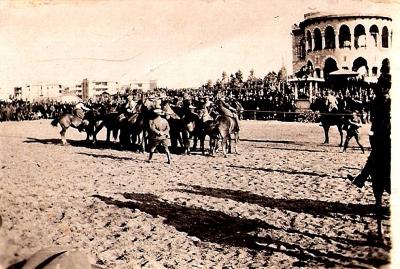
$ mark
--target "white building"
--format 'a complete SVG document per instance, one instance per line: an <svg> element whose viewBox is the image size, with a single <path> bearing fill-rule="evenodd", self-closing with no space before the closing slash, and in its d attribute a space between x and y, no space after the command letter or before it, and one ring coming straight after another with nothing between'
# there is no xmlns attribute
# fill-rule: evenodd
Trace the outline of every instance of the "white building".
<svg viewBox="0 0 400 269"><path fill-rule="evenodd" d="M115 81L111 81L93 80L84 79L82 83L82 95L83 100L88 100L88 99L93 97L97 97L103 94L103 93L107 93L111 95L117 94L120 90L119 83Z"/></svg>
<svg viewBox="0 0 400 269"><path fill-rule="evenodd" d="M22 86L15 86L13 92L14 98L23 100L32 101L36 98L56 98L62 95L63 92L63 88L61 84L53 82L35 82L33 83L29 83Z"/></svg>

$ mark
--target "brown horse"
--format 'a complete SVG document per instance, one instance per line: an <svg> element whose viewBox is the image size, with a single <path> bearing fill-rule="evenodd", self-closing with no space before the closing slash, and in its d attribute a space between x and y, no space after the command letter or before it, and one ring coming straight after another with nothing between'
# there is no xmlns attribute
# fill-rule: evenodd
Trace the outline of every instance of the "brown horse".
<svg viewBox="0 0 400 269"><path fill-rule="evenodd" d="M92 143L95 144L96 142L96 128L100 123L101 120L98 117L99 109L92 109L85 114L85 118L83 119L71 114L67 113L55 118L51 123L51 124L56 127L58 123L61 127L60 136L61 134L61 141L63 145L68 145L65 135L69 127L78 128L83 125L83 130L87 133L86 141L90 143L90 137L94 137Z"/></svg>
<svg viewBox="0 0 400 269"><path fill-rule="evenodd" d="M232 134L234 135L235 145L235 153L238 154L237 146L239 141L239 129L236 122L234 118L223 115L219 115L215 121L215 126L216 130L215 131L222 140L221 145L222 143L222 148L223 154L226 159L227 155L227 146L230 153L231 151ZM210 136L210 143L211 147L210 151L212 156L214 154L217 147L217 139L215 139L215 136Z"/></svg>

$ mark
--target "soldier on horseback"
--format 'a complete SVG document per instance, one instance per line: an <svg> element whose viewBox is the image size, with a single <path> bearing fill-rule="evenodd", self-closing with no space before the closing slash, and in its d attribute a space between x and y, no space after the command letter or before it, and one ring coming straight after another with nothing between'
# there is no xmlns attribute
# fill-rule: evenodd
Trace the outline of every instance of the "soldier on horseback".
<svg viewBox="0 0 400 269"><path fill-rule="evenodd" d="M325 99L326 99L325 103L328 109L328 112L337 112L338 110L338 101L336 97L336 96L333 95L333 91L331 89L328 93L328 94Z"/></svg>
<svg viewBox="0 0 400 269"><path fill-rule="evenodd" d="M88 124L87 120L85 120L85 111L89 111L90 110L88 107L87 108L83 102L78 102L74 107L73 111L73 115L78 118L77 120L73 121L74 126L76 126L79 131L82 132L87 124Z"/></svg>
<svg viewBox="0 0 400 269"><path fill-rule="evenodd" d="M220 115L224 115L232 118L235 120L238 132L240 130L239 119L237 114L235 108L234 108L224 101L224 97L221 96L216 102L215 104L216 106L216 110Z"/></svg>

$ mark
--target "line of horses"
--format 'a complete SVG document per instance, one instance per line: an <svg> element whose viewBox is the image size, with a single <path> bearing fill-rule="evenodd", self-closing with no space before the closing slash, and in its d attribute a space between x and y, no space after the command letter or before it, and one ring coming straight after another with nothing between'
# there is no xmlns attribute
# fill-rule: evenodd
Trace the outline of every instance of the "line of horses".
<svg viewBox="0 0 400 269"><path fill-rule="evenodd" d="M97 144L97 135L104 127L107 130L106 143L111 143L111 134L115 142L119 138L120 147L127 148L133 147L144 154L148 143L147 139L149 131L149 120L157 116L154 112L155 105L153 101L147 99L138 101L133 113L126 113L123 108L118 106L110 107L100 104L93 107L90 111L86 112L84 119L78 117L68 113L54 119L51 123L54 126L61 125L61 143L66 146L67 142L65 135L69 127L78 128L82 128L87 134L86 140L91 143ZM234 142L234 152L238 153L237 145L239 141L239 128L236 121L232 118L224 115L217 115L214 109L205 107L198 108L197 113L193 111L187 111L180 113L183 108L173 108L169 101L165 100L160 106L163 111L163 115L167 120L170 126L171 148L173 152L178 152L182 151L186 154L191 154L191 150L196 150L199 141L202 154L207 153L204 145L207 135L209 138L209 154L213 156L218 149L219 141L221 141L221 146L224 157L227 157L227 153L232 151L232 139ZM239 103L235 101L235 108L237 113L241 113L243 109ZM193 138L193 147L189 144Z"/></svg>

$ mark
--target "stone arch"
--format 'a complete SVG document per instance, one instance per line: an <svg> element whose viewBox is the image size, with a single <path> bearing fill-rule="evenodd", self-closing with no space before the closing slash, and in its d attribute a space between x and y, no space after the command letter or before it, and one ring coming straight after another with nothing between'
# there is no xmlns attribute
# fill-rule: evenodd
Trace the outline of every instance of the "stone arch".
<svg viewBox="0 0 400 269"><path fill-rule="evenodd" d="M354 29L354 46L356 49L360 47L366 47L366 35L365 28L362 24L358 24Z"/></svg>
<svg viewBox="0 0 400 269"><path fill-rule="evenodd" d="M322 50L322 37L321 32L319 28L315 28L314 31L314 51L321 50Z"/></svg>
<svg viewBox="0 0 400 269"><path fill-rule="evenodd" d="M385 25L382 30L382 48L388 48L389 46L389 32L387 27Z"/></svg>
<svg viewBox="0 0 400 269"><path fill-rule="evenodd" d="M327 49L331 49L335 48L335 34L334 30L332 26L327 26L325 29L325 48Z"/></svg>
<svg viewBox="0 0 400 269"><path fill-rule="evenodd" d="M323 70L325 79L326 79L329 74L330 73L334 71L338 70L337 64L336 60L330 57L329 57L325 59L325 61Z"/></svg>
<svg viewBox="0 0 400 269"><path fill-rule="evenodd" d="M345 24L341 26L339 30L339 48L350 47L351 45L351 39L350 28L346 25Z"/></svg>
<svg viewBox="0 0 400 269"><path fill-rule="evenodd" d="M360 69L364 67L366 71L368 77L369 73L369 69L368 64L366 59L362 57L359 57L353 61L353 63L352 70L358 72L359 72Z"/></svg>
<svg viewBox="0 0 400 269"><path fill-rule="evenodd" d="M378 46L378 42L379 30L377 26L377 24L376 26L375 24L370 27L369 31L371 38L371 44L372 44L376 47Z"/></svg>
<svg viewBox="0 0 400 269"><path fill-rule="evenodd" d="M312 41L311 32L309 31L307 31L306 36L306 42L307 52L310 52L312 49Z"/></svg>

